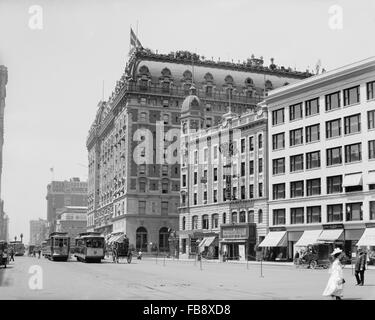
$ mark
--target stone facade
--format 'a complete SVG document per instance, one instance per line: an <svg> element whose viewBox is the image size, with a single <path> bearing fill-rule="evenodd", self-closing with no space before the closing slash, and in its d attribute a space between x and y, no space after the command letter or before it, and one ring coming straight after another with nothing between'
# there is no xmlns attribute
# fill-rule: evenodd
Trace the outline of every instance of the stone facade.
<svg viewBox="0 0 375 320"><path fill-rule="evenodd" d="M9 219L5 213L3 209L4 205L2 198L1 190L2 180L3 156L4 131L4 117L5 105L6 91L6 87L8 80L8 72L5 66L0 65L0 203L1 201L0 210L0 240L5 240L7 241L9 237L8 233Z"/></svg>
<svg viewBox="0 0 375 320"><path fill-rule="evenodd" d="M269 67L263 66L263 60L253 58L242 64L237 64L209 61L194 54L181 51L168 54L156 54L147 49L139 48L132 51L123 75L108 100L99 102L95 120L90 129L87 142L89 169L88 182L88 229L102 232L104 234L121 231L129 235L130 243L143 250L149 250L155 246L161 250L165 249L165 230L178 230L179 189L180 185L179 145L175 137L179 138L181 105L194 81L206 108L207 126L217 124L225 111L230 89L233 109L240 113L254 108L266 91L309 76L309 74L278 67L272 63ZM167 151L175 162L166 162L164 155ZM147 142L153 145L149 148L145 147ZM135 157L143 161L135 162Z"/></svg>

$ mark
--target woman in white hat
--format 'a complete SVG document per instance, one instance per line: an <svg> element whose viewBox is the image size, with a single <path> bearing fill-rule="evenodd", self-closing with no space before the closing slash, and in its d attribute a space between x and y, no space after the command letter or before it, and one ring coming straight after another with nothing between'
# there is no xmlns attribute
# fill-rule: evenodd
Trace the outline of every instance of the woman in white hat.
<svg viewBox="0 0 375 320"><path fill-rule="evenodd" d="M336 300L340 300L343 295L343 285L345 281L343 277L343 270L342 265L340 261L340 259L342 255L342 250L339 248L335 248L331 255L334 257L334 261L331 266L329 273L331 274L326 287L323 293L323 296L331 296L332 298L336 298Z"/></svg>

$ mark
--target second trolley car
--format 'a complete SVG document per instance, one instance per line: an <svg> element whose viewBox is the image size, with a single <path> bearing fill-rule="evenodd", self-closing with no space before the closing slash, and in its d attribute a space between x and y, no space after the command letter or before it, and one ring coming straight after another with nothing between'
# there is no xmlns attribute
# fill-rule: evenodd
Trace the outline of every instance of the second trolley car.
<svg viewBox="0 0 375 320"><path fill-rule="evenodd" d="M69 259L70 243L70 238L66 232L54 232L50 234L49 238L48 238L44 247L44 253L43 253L45 257L53 261L66 261Z"/></svg>
<svg viewBox="0 0 375 320"><path fill-rule="evenodd" d="M104 251L105 239L100 233L96 232L87 232L85 233L80 233L79 236L75 240L75 256L78 261L89 262L99 262L99 264L103 258L104 260Z"/></svg>

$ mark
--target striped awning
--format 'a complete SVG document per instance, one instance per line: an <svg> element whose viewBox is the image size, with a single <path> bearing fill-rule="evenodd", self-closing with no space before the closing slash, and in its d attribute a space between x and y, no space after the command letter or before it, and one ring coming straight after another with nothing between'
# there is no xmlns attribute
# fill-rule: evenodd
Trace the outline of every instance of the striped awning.
<svg viewBox="0 0 375 320"><path fill-rule="evenodd" d="M318 241L319 242L323 242L331 243L338 240L343 240L343 237L344 229L325 229L327 230L323 230L319 236Z"/></svg>
<svg viewBox="0 0 375 320"><path fill-rule="evenodd" d="M286 231L276 231L272 232L271 230L266 236L264 240L260 243L259 247L285 247L287 246L287 242Z"/></svg>
<svg viewBox="0 0 375 320"><path fill-rule="evenodd" d="M296 242L295 246L299 246L303 247L315 244L317 241L319 237L319 236L322 232L322 230L305 230L300 239Z"/></svg>
<svg viewBox="0 0 375 320"><path fill-rule="evenodd" d="M362 236L356 245L359 246L375 246L375 228L366 228Z"/></svg>

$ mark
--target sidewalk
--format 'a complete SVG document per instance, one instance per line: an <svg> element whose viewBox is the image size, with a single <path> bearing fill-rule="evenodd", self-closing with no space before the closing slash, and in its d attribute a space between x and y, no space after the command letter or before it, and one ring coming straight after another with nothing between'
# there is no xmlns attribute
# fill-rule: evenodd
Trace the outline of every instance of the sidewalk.
<svg viewBox="0 0 375 320"><path fill-rule="evenodd" d="M261 261L248 261L229 260L225 262L223 262L218 259L209 260L207 259L202 259L202 263L215 263L236 264L243 264L256 265L260 265ZM295 268L296 267L293 262L287 262L267 261L262 261L263 266L278 266L291 267ZM165 258L166 262L167 261L186 262L194 263L195 259L181 259ZM144 257L141 259L148 260L154 260L157 258L153 257L149 256L148 257ZM375 270L375 266L373 265L368 265L370 266L366 266L367 270ZM157 259L161 262L164 258L159 256ZM345 268L351 268L351 265L346 265ZM199 262L198 260L197 263ZM354 269L354 264L353 267Z"/></svg>

